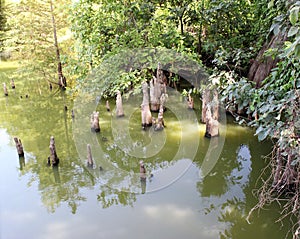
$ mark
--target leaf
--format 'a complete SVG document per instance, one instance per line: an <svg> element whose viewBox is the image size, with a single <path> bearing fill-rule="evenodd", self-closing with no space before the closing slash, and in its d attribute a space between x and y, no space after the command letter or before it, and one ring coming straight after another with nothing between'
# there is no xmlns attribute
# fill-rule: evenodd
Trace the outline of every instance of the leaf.
<svg viewBox="0 0 300 239"><path fill-rule="evenodd" d="M296 35L298 33L299 27L295 26L293 26L289 29L288 33L288 37L290 37Z"/></svg>
<svg viewBox="0 0 300 239"><path fill-rule="evenodd" d="M272 8L274 5L274 0L271 0L268 4L268 8Z"/></svg>
<svg viewBox="0 0 300 239"><path fill-rule="evenodd" d="M266 129L262 131L259 133L258 134L258 140L260 141L264 141L262 140L266 139L269 134L271 130L270 128L268 129L266 131Z"/></svg>
<svg viewBox="0 0 300 239"><path fill-rule="evenodd" d="M291 166L294 166L300 161L296 159L295 161L294 159L291 163Z"/></svg>
<svg viewBox="0 0 300 239"><path fill-rule="evenodd" d="M296 6L292 8L289 16L289 19L292 25L295 25L297 23L298 19L299 10L299 6Z"/></svg>

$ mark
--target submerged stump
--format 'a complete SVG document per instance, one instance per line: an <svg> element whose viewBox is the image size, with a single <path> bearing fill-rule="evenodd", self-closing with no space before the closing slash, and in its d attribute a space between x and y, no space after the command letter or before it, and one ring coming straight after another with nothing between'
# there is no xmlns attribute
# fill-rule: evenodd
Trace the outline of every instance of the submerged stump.
<svg viewBox="0 0 300 239"><path fill-rule="evenodd" d="M124 117L124 112L122 102L121 92L119 91L117 91L116 102L116 116L119 117Z"/></svg>
<svg viewBox="0 0 300 239"><path fill-rule="evenodd" d="M23 146L20 138L19 140L17 137L14 137L14 139L17 150L19 157L24 157L24 153Z"/></svg>
<svg viewBox="0 0 300 239"><path fill-rule="evenodd" d="M96 133L100 132L99 117L99 112L94 111L91 115L90 124L91 122L91 130L92 132L96 132Z"/></svg>
<svg viewBox="0 0 300 239"><path fill-rule="evenodd" d="M51 136L50 139L50 143L49 147L50 151L50 156L48 158L48 165L57 166L59 163L59 159L56 152L55 141L54 136Z"/></svg>

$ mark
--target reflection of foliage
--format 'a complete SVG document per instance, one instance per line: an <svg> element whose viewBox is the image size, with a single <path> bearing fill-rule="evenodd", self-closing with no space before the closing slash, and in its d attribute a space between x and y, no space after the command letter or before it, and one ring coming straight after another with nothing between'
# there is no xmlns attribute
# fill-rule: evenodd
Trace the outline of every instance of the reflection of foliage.
<svg viewBox="0 0 300 239"><path fill-rule="evenodd" d="M245 203L239 199L235 197L231 199L226 201L222 206L222 212L219 217L218 220L221 222L225 222L229 224L230 226L227 230L226 228L222 234L221 232L221 238L236 238L235 232L237 231L240 232L240 230L236 230L245 227L247 223L246 220L243 219L245 215Z"/></svg>
<svg viewBox="0 0 300 239"><path fill-rule="evenodd" d="M236 145L237 149L235 158L231 156L229 151L226 151L227 145L234 143L232 142L226 141L224 146L225 150L221 153L222 160L219 160L211 174L207 176L201 181L197 183L197 187L203 198L208 198L207 203L209 203L204 210L205 214L209 214L215 212L219 212L218 221L227 223L228 227L220 234L220 238L239 238L243 233L242 228L247 226L247 223L245 219L247 211L246 199L251 193L247 192L251 187L249 184L250 173L252 173L251 169L250 152L248 146L244 145L239 145L240 142L237 137ZM262 152L254 152L255 157Z"/></svg>
<svg viewBox="0 0 300 239"><path fill-rule="evenodd" d="M133 193L122 191L117 190L106 186L101 186L101 193L97 195L97 199L101 204L103 208L107 208L113 205L117 205L120 204L124 206L130 206L132 207L134 202L136 201L136 195Z"/></svg>

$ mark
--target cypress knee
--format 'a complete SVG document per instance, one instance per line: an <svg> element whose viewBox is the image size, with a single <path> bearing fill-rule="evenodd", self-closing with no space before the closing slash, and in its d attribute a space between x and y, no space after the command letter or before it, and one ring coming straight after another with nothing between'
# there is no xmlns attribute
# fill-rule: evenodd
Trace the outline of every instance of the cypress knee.
<svg viewBox="0 0 300 239"><path fill-rule="evenodd" d="M8 91L5 83L3 83L3 88L5 97L6 96L8 96Z"/></svg>
<svg viewBox="0 0 300 239"><path fill-rule="evenodd" d="M123 117L124 115L123 107L122 102L121 92L119 91L117 91L116 104L116 116L119 117Z"/></svg>
<svg viewBox="0 0 300 239"><path fill-rule="evenodd" d="M91 130L92 132L96 132L96 133L100 132L99 117L99 112L93 112L91 115L91 121L90 119L91 125Z"/></svg>
<svg viewBox="0 0 300 239"><path fill-rule="evenodd" d="M149 100L148 85L145 81L142 85L143 93L143 100L141 105L141 109L142 127L144 129L152 125L152 117L149 105Z"/></svg>
<svg viewBox="0 0 300 239"><path fill-rule="evenodd" d="M91 148L90 144L87 144L87 166L91 168L93 168L93 164L94 166L92 155Z"/></svg>
<svg viewBox="0 0 300 239"><path fill-rule="evenodd" d="M22 144L21 139L19 139L16 137L14 137L14 139L16 146L19 157L23 157L24 155L23 147Z"/></svg>
<svg viewBox="0 0 300 239"><path fill-rule="evenodd" d="M59 162L59 159L56 152L55 141L54 136L51 136L50 139L50 143L49 147L50 151L50 156L48 158L48 165L57 166Z"/></svg>

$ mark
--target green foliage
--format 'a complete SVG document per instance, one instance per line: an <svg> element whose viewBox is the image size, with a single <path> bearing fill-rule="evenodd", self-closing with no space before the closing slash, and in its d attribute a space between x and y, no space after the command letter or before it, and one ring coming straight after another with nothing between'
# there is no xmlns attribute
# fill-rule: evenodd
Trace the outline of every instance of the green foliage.
<svg viewBox="0 0 300 239"><path fill-rule="evenodd" d="M37 0L31 1L23 0L18 3L14 3L11 14L8 19L8 23L10 30L6 35L7 39L5 43L7 48L11 51L14 59L20 60L23 66L23 70L39 78L57 82L57 64L56 49L54 45L52 14L49 1L43 0ZM69 52L69 48L71 41L70 33L67 27L66 16L66 11L68 8L68 1L63 2L58 0L53 0L54 10L53 14L55 19L57 33L62 60L63 65L67 63L66 53Z"/></svg>
<svg viewBox="0 0 300 239"><path fill-rule="evenodd" d="M279 15L274 18L274 22L270 29L275 34L279 31L287 31L287 24L283 17L285 8L289 14L286 18L291 20L291 25L288 36L295 41L293 43L287 42L285 49L268 49L267 55L278 55L278 51L281 59L276 68L273 69L269 77L264 80L262 87L257 89L253 83L244 78L240 79L234 72L228 73L217 73L216 77L223 96L222 100L227 103L227 109L236 109L244 114L248 118L238 117L240 123L247 121L249 125L256 127L256 133L258 136L259 140L263 140L269 136L277 140L281 150L286 151L286 150L295 151L299 150L299 142L297 141L299 136L299 119L298 115L299 109L300 64L298 58L297 37L298 29L295 28L298 23L298 11L299 1L287 6L284 2L276 1L277 12ZM217 64L227 65L227 55L223 53L215 59ZM269 8L276 7L271 1Z"/></svg>

